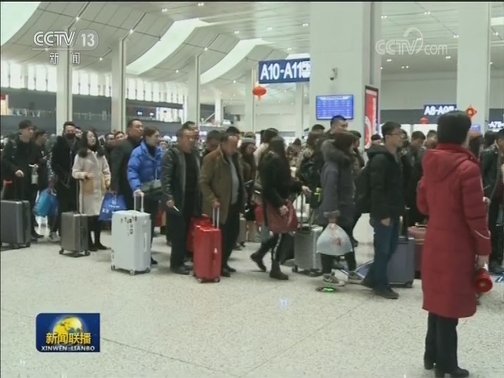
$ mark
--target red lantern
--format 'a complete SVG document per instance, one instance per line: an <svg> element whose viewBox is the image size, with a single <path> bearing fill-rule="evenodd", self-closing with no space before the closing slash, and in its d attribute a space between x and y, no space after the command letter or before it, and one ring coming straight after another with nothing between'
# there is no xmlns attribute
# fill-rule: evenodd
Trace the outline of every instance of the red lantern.
<svg viewBox="0 0 504 378"><path fill-rule="evenodd" d="M423 116L420 120L420 123L423 124L428 124L429 122L428 118L424 117Z"/></svg>
<svg viewBox="0 0 504 378"><path fill-rule="evenodd" d="M263 95L264 96L267 92L266 88L260 85L258 85L253 88L252 93L257 97L259 101Z"/></svg>
<svg viewBox="0 0 504 378"><path fill-rule="evenodd" d="M477 110L472 107L472 105L470 105L466 110L466 114L471 118L477 114Z"/></svg>

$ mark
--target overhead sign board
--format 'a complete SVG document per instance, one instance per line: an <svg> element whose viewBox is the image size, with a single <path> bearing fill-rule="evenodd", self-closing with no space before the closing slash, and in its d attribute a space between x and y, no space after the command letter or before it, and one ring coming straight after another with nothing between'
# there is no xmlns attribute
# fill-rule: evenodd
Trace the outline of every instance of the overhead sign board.
<svg viewBox="0 0 504 378"><path fill-rule="evenodd" d="M309 58L303 58L301 59L278 60L266 61L260 61L258 69L258 80L259 84L279 84L288 83L309 82L311 71L311 63Z"/></svg>
<svg viewBox="0 0 504 378"><path fill-rule="evenodd" d="M426 104L428 105L424 105L424 116L438 116L442 115L451 111L457 110L457 109L456 105L452 104Z"/></svg>

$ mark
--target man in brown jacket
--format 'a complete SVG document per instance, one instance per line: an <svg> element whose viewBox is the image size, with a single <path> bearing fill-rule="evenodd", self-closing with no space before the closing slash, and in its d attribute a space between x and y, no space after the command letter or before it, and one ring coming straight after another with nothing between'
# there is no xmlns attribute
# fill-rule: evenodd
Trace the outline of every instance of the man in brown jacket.
<svg viewBox="0 0 504 378"><path fill-rule="evenodd" d="M223 133L220 144L218 148L205 156L201 170L200 179L200 185L203 201L203 213L211 216L214 210L217 210L222 236L222 268L221 275L224 277L230 277L230 273L237 271L228 265L228 260L238 237L239 231L240 213L244 212L244 207L246 199L242 170L237 151L238 137L229 133Z"/></svg>

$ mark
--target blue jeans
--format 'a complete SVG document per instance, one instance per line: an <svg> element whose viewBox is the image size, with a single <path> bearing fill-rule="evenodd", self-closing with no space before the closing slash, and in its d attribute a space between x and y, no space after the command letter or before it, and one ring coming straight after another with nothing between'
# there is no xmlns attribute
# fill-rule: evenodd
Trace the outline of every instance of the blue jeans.
<svg viewBox="0 0 504 378"><path fill-rule="evenodd" d="M374 260L366 277L366 279L374 288L381 289L387 288L390 286L387 275L388 264L392 256L395 252L397 248L399 236L399 218L392 218L389 226L383 225L380 220L371 218L370 223L374 230Z"/></svg>

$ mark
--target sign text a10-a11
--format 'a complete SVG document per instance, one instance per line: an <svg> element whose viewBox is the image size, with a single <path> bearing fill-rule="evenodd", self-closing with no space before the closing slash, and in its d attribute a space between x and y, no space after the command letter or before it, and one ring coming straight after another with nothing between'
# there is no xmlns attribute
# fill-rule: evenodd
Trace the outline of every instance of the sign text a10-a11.
<svg viewBox="0 0 504 378"><path fill-rule="evenodd" d="M271 61L260 61L258 69L258 82L261 84L278 84L285 83L308 82L310 78L311 70L311 63L309 58L302 59L277 60Z"/></svg>

